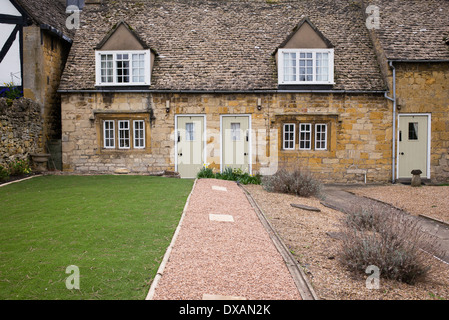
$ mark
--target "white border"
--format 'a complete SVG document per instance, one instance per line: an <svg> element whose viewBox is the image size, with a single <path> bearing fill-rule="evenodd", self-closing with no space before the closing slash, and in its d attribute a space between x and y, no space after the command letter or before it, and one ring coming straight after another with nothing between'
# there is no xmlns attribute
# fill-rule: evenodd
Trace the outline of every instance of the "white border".
<svg viewBox="0 0 449 320"><path fill-rule="evenodd" d="M203 117L204 122L203 123L203 163L206 163L207 144L206 135L206 115L202 114L177 114L174 119L175 123L175 127L173 136L175 143L174 153L175 167L175 172L178 172L178 141L177 137L178 129L178 117Z"/></svg>
<svg viewBox="0 0 449 320"><path fill-rule="evenodd" d="M220 172L223 172L223 131L222 133L223 127L223 123L222 121L223 117L248 117L248 123L249 121L248 130L248 138L249 148L248 146L249 159L248 163L249 167L249 174L252 174L252 121L251 114L228 114L224 115L220 115Z"/></svg>
<svg viewBox="0 0 449 320"><path fill-rule="evenodd" d="M431 173L430 169L431 159L431 132L432 134L431 127L431 113L399 113L397 122L398 122L396 135L397 133L397 140L396 161L396 179L399 179L399 141L400 121L400 117L403 116L427 116L428 120L427 147L427 179L431 179Z"/></svg>

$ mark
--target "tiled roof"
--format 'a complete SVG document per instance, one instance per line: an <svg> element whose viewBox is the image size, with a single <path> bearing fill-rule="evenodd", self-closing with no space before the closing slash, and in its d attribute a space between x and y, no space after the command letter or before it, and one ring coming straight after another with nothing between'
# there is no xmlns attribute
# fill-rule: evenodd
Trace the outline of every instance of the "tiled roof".
<svg viewBox="0 0 449 320"><path fill-rule="evenodd" d="M449 60L449 47L445 42L449 34L449 0L370 0L368 4L377 5L380 10L380 29L376 30L382 46L388 59L393 60Z"/></svg>
<svg viewBox="0 0 449 320"><path fill-rule="evenodd" d="M45 25L50 26L58 31L66 37L70 39L74 37L75 30L70 30L66 28L66 20L69 15L65 14L66 9L64 3L58 0L15 0L28 14L32 18L33 22L39 25Z"/></svg>
<svg viewBox="0 0 449 320"><path fill-rule="evenodd" d="M275 60L272 54L303 18L307 17L335 47L335 90L384 90L385 86L365 23L364 15L360 1L337 0L333 1L323 0L282 1L278 0L170 0L166 1L154 0L138 1L123 0L119 1L105 1L102 6L85 6L82 16L81 28L77 32L62 80L60 90L95 89L95 60L94 49L118 21L126 21L140 38L158 53L153 69L150 89L163 90L229 90L233 91L277 89L277 73Z"/></svg>

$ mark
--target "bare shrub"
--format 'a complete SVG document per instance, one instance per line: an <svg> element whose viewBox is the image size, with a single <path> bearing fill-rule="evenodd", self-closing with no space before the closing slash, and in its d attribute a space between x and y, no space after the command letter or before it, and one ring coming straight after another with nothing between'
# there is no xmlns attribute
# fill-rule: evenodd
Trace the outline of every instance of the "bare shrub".
<svg viewBox="0 0 449 320"><path fill-rule="evenodd" d="M262 184L265 190L272 192L277 192L281 193L294 194L301 197L320 196L322 187L321 183L313 177L313 176L307 169L301 168L290 169L292 170L281 169L271 176L266 176L262 178Z"/></svg>
<svg viewBox="0 0 449 320"><path fill-rule="evenodd" d="M389 212L373 207L360 210L355 210L347 215L343 222L344 226L340 261L351 270L355 271L364 272L369 265L374 265L379 268L381 276L410 284L414 283L425 278L430 269L426 261L427 257L421 248L430 249L436 251L435 241L421 230L417 220L413 217L399 212Z"/></svg>

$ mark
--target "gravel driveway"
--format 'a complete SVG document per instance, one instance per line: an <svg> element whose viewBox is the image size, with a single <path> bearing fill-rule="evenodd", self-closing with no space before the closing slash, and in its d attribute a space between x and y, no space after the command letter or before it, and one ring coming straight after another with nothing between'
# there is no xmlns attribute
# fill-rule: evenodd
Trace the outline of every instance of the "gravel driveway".
<svg viewBox="0 0 449 320"><path fill-rule="evenodd" d="M153 300L179 300L183 299L198 300L203 299L203 295L218 295L256 300L301 299L300 295L282 257L275 247L242 190L234 182L211 179L199 179L196 184L192 193L173 248L153 296Z"/></svg>
<svg viewBox="0 0 449 320"><path fill-rule="evenodd" d="M385 202L393 205L398 208L402 209L414 215L426 215L449 223L449 186L429 186L413 187L406 185L396 184L398 185L379 186L371 187L353 188L350 191L358 195L362 195L367 197Z"/></svg>

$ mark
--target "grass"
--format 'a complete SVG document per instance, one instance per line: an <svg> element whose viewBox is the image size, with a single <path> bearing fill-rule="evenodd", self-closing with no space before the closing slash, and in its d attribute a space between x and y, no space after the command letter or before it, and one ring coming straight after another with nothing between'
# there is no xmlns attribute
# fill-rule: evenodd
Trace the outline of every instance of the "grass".
<svg viewBox="0 0 449 320"><path fill-rule="evenodd" d="M144 299L180 218L185 203L194 181L143 176L42 176L0 188L0 299L64 299ZM80 273L80 289L67 290L66 285L66 268L70 265L78 265Z"/></svg>

